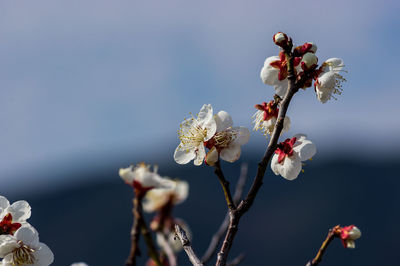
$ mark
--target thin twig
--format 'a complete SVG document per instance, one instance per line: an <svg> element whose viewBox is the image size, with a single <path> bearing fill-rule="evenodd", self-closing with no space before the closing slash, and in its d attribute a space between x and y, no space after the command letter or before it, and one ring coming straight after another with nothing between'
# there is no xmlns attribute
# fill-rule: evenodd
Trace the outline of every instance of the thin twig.
<svg viewBox="0 0 400 266"><path fill-rule="evenodd" d="M244 252L243 254L242 252L241 254L231 261L226 264L229 266L234 266L238 265L244 260L245 256Z"/></svg>
<svg viewBox="0 0 400 266"><path fill-rule="evenodd" d="M131 247L130 252L125 264L127 266L136 266L136 257L141 255L140 254L139 246L138 244L140 236L140 218L142 205L141 202L142 197L138 196L138 195L136 192L133 201L133 209L132 209L134 221L132 226L131 233Z"/></svg>
<svg viewBox="0 0 400 266"><path fill-rule="evenodd" d="M202 266L204 265L197 256L193 250L191 243L184 230L177 224L175 224L175 231L176 235L179 239L180 240L184 250L189 258L189 259L194 266Z"/></svg>
<svg viewBox="0 0 400 266"><path fill-rule="evenodd" d="M322 244L317 254L313 260L308 262L306 265L307 266L317 266L322 259L322 257L324 254L328 246L334 238L340 235L340 226L338 225L333 228L330 229L326 238Z"/></svg>
<svg viewBox="0 0 400 266"><path fill-rule="evenodd" d="M235 210L236 208L232 198L229 186L230 184L225 178L221 168L220 162L219 159L215 164L214 168L215 167L214 171L216 175L217 175L223 189L225 197L229 210Z"/></svg>
<svg viewBox="0 0 400 266"><path fill-rule="evenodd" d="M205 264L206 263L213 257L217 250L216 250L219 243L221 239L226 231L229 224L229 211L228 211L222 223L217 231L213 236L210 242L209 246L206 251L202 258L202 262ZM248 175L247 176L248 168L248 164L246 163L242 163L241 168L241 173L236 185L235 190L235 192L233 198L234 203L237 204L240 200L243 193L243 189L245 185Z"/></svg>
<svg viewBox="0 0 400 266"><path fill-rule="evenodd" d="M258 165L257 173L252 185L246 197L239 205L236 210L230 212L230 221L224 241L218 255L216 265L226 265L228 255L237 231L240 219L243 214L248 211L250 207L251 207L258 192L263 183L263 180L267 166L274 153L281 133L283 128L283 124L290 101L300 87L296 82L296 78L294 72L293 56L290 48L285 51L286 59L288 62L287 66L288 76L288 89L285 96L280 104L280 108L276 124L264 156Z"/></svg>
<svg viewBox="0 0 400 266"><path fill-rule="evenodd" d="M162 232L158 232L157 234L159 241L160 246L161 246L165 253L168 259L169 265L170 266L177 266L177 262L176 257L171 246L168 242L167 238L166 237Z"/></svg>
<svg viewBox="0 0 400 266"><path fill-rule="evenodd" d="M141 232L143 236L148 250L148 254L151 259L155 262L157 266L162 266L159 256L159 255L155 246L149 229L148 228L143 216L143 215L140 216Z"/></svg>

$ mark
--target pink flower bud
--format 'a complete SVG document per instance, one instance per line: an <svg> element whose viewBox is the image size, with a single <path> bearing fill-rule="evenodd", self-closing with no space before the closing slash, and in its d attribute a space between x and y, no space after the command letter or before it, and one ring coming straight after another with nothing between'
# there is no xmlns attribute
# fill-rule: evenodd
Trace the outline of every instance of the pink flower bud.
<svg viewBox="0 0 400 266"><path fill-rule="evenodd" d="M288 37L285 33L280 32L276 33L273 37L273 40L275 44L281 47L283 47L287 45L288 41Z"/></svg>

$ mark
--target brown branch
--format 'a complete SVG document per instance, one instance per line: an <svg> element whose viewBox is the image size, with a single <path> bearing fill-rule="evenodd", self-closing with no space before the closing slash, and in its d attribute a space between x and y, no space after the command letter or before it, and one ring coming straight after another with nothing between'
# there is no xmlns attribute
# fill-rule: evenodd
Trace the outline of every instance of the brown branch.
<svg viewBox="0 0 400 266"><path fill-rule="evenodd" d="M194 266L202 266L204 265L197 256L193 250L191 243L184 230L177 224L175 224L175 232L177 237L178 237L182 244L184 250L189 258L189 259Z"/></svg>
<svg viewBox="0 0 400 266"><path fill-rule="evenodd" d="M133 200L133 209L132 209L134 220L131 231L131 246L130 253L126 261L125 265L128 266L136 266L136 257L141 255L140 254L139 246L138 244L140 236L140 218L142 211L141 212L142 206L142 202L141 204L142 197L137 195L139 194L135 192L135 196Z"/></svg>
<svg viewBox="0 0 400 266"><path fill-rule="evenodd" d="M209 246L206 251L202 258L202 263L206 263L213 257L217 250L217 246L225 233L229 224L229 211L228 211L223 221L218 230L213 236L210 242ZM246 181L248 176L247 174L248 170L248 166L247 163L242 163L241 168L241 173L238 180L235 188L235 192L233 196L233 200L234 204L237 204L241 198Z"/></svg>
<svg viewBox="0 0 400 266"><path fill-rule="evenodd" d="M220 161L218 160L215 164L214 169L215 167L214 172L217 176L220 182L224 192L225 197L229 210L235 210L236 208L232 198L229 186L230 184L225 178L221 168Z"/></svg>
<svg viewBox="0 0 400 266"><path fill-rule="evenodd" d="M338 225L333 228L330 229L326 238L322 244L317 254L313 260L308 262L306 265L307 266L317 266L322 259L322 255L323 256L328 246L332 241L334 238L339 236L340 234L340 226Z"/></svg>
<svg viewBox="0 0 400 266"><path fill-rule="evenodd" d="M241 254L231 261L226 264L229 266L234 266L238 265L244 260L245 256L244 252L243 254L242 252Z"/></svg>
<svg viewBox="0 0 400 266"><path fill-rule="evenodd" d="M155 262L157 266L162 266L159 256L159 253L158 253L153 241L150 231L147 226L145 221L143 215L140 216L141 232L143 236L148 250L148 254L151 259Z"/></svg>
<svg viewBox="0 0 400 266"><path fill-rule="evenodd" d="M158 237L159 235L159 243L166 255L168 259L169 265L170 266L177 266L177 262L176 257L171 246L168 242L167 238L166 237L162 232L158 232L157 235Z"/></svg>
<svg viewBox="0 0 400 266"><path fill-rule="evenodd" d="M286 59L288 62L287 66L288 74L288 89L280 105L280 109L275 127L270 139L267 149L261 161L259 162L256 176L250 189L246 197L239 205L236 210L230 211L230 220L228 229L223 243L218 255L216 265L226 265L228 255L237 231L240 219L244 213L245 213L250 209L259 190L263 183L263 180L267 166L274 153L281 133L283 128L283 124L290 101L299 88L299 84L296 84L294 72L293 56L291 52L291 46L285 51Z"/></svg>

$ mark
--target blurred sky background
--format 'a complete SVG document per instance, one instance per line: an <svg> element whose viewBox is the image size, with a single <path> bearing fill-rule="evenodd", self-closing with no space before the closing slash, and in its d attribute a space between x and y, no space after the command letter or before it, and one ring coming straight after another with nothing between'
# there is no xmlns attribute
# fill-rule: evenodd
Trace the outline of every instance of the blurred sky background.
<svg viewBox="0 0 400 266"><path fill-rule="evenodd" d="M338 99L323 105L317 101L312 88L299 93L290 108L289 115L292 119L292 134L303 132L316 142L322 157L336 152L375 157L386 156L400 147L396 139L400 132L400 124L397 117L400 111L398 83L399 41L400 31L398 14L400 5L398 1L127 1L89 1L73 0L67 1L38 0L34 1L0 1L0 122L0 179L29 178L29 172L74 167L73 162L84 164L114 161L122 154L132 152L145 159L156 153L171 155L178 141L176 133L180 122L191 112L196 113L204 103L211 103L215 110L226 110L233 116L235 124L250 127L255 104L271 98L274 90L260 81L259 74L265 58L278 53L278 48L272 42L273 33L283 31L292 36L297 45L311 40L319 46L317 54L321 62L331 57L343 57L348 72L343 94ZM259 146L263 138L256 132L248 146Z"/></svg>
<svg viewBox="0 0 400 266"><path fill-rule="evenodd" d="M68 257L52 236L60 229L50 226L74 216L66 210L71 207L70 196L84 212L106 196L89 186L97 196L79 195L79 184L102 180L95 187L114 188L116 196L124 189L124 228L120 233L127 243L130 224L130 194L118 178L117 169L142 160L164 166L163 174L190 175L187 168L179 168L173 161L173 152L179 141L176 132L181 122L191 112L196 114L204 103L211 103L216 111L225 110L231 114L235 124L250 127L255 104L271 99L274 89L262 83L258 75L266 57L278 54L279 50L272 42L272 35L278 31L286 32L298 46L309 40L317 44L319 63L331 57L343 57L348 72L343 94L325 105L318 102L312 88L300 92L294 97L288 113L292 121L292 129L285 137L301 132L307 134L317 145L314 177L293 183L280 179L272 179L271 196L286 197L281 191L295 191L282 205L294 208L294 213L279 208L279 201L264 194L260 200L278 212L275 227L292 214L292 218L310 226L316 212L326 216L326 221L318 223L319 229L308 251L301 251L304 260L310 257L333 220L333 213L325 212L322 206L350 203L341 221L361 223L371 234L376 221L371 216L387 217L386 234L395 248L398 238L389 235L398 231L398 185L395 168L399 158L400 110L399 72L400 2L395 0L371 1L181 1L76 0L60 1L49 0L18 1L0 1L0 167L1 195L29 199L36 193L33 213L46 215L51 204L59 215L45 221L40 215L32 218L47 223L40 231L66 265L74 260L95 261L96 255L90 256L83 251L74 258ZM265 138L256 131L243 151L256 163L265 148ZM318 158L337 158L329 164L330 168L340 164L340 169L321 179L325 165L318 162ZM215 220L200 223L195 214L188 215L190 203L182 212L196 226L215 226ZM373 254L380 236L376 234L373 240L366 238L362 254ZM61 187L75 187L73 191L61 194L64 205L52 198ZM201 208L201 192L192 187L193 205ZM379 254L373 259L365 257L366 265L379 265ZM206 180L197 179L191 182L207 190ZM347 172L355 187L348 188L341 185L348 180ZM324 187L314 199L314 185ZM205 246L210 235L196 243ZM219 213L224 213L225 207L221 198ZM299 211L301 206L306 207L307 218ZM117 205L120 199L114 198L108 204ZM313 230L292 228L290 232ZM215 183L215 195L222 195ZM344 193L338 202L337 190ZM46 197L45 208L38 207ZM265 215L259 210L250 215ZM248 242L240 242L239 251ZM394 251L392 261L399 261ZM301 195L308 188L311 194ZM250 232L250 237L257 237L257 233ZM331 265L340 265L333 258ZM96 230L92 237L99 237ZM352 212L360 207L358 214Z"/></svg>

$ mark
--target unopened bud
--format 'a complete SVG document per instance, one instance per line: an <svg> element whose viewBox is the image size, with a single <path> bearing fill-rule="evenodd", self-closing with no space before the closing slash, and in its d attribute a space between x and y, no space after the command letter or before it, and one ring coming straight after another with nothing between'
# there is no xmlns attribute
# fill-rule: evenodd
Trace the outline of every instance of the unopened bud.
<svg viewBox="0 0 400 266"><path fill-rule="evenodd" d="M210 166L214 166L216 162L217 162L219 158L219 154L215 146L210 149L210 150L207 154L205 159L205 163Z"/></svg>
<svg viewBox="0 0 400 266"><path fill-rule="evenodd" d="M307 70L318 63L318 58L314 55L316 54L312 53L309 52L304 55L301 62L301 66L303 70Z"/></svg>
<svg viewBox="0 0 400 266"><path fill-rule="evenodd" d="M317 49L316 43L315 45L313 42L308 42L306 43L302 46L306 45L308 46L306 52L316 53Z"/></svg>
<svg viewBox="0 0 400 266"><path fill-rule="evenodd" d="M273 40L275 44L281 47L283 47L287 45L288 41L288 37L285 33L280 32L276 33L273 37Z"/></svg>
<svg viewBox="0 0 400 266"><path fill-rule="evenodd" d="M353 240L357 239L361 237L361 231L356 226L352 226L354 227L349 231L349 234L348 239L352 239Z"/></svg>

